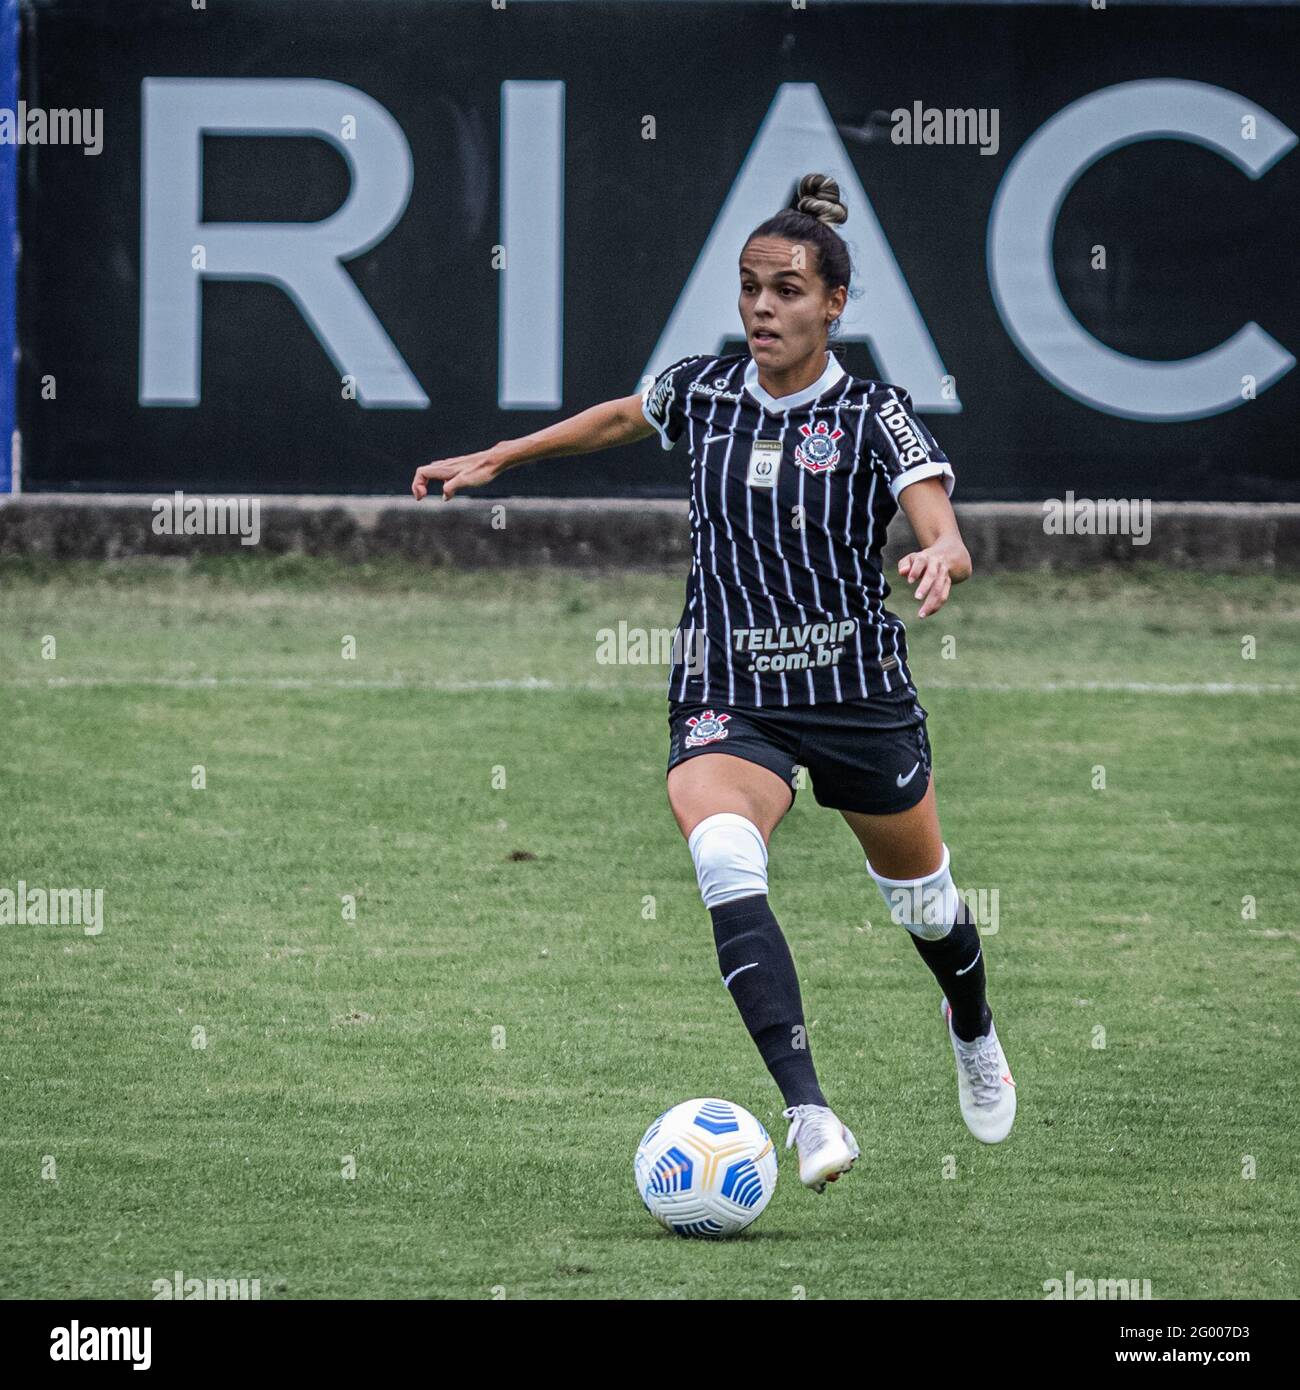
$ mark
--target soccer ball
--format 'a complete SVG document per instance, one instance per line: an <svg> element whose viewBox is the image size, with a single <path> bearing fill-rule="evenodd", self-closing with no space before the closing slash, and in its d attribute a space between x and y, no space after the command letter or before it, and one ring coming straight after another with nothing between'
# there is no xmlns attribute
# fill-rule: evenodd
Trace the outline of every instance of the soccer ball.
<svg viewBox="0 0 1300 1390"><path fill-rule="evenodd" d="M775 1189L778 1169L775 1147L764 1126L744 1107L714 1097L684 1101L661 1114L647 1129L633 1160L636 1185L647 1210L668 1229L682 1236L721 1237L735 1235L751 1224L767 1206Z"/></svg>

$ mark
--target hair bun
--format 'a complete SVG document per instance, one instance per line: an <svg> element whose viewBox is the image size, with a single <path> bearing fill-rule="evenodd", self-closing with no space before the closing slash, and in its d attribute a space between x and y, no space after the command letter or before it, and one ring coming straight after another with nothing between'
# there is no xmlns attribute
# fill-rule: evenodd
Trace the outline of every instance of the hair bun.
<svg viewBox="0 0 1300 1390"><path fill-rule="evenodd" d="M812 217L827 225L843 224L847 219L847 210L842 200L838 184L833 177L819 173L808 173L801 178L790 206L801 213Z"/></svg>

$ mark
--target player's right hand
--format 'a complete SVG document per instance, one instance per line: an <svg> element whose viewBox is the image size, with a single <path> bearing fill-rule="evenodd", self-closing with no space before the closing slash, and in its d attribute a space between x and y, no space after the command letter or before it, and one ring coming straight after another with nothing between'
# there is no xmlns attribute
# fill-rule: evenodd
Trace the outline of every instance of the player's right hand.
<svg viewBox="0 0 1300 1390"><path fill-rule="evenodd" d="M417 500L422 500L430 490L430 484L441 482L443 499L448 500L460 489L481 486L495 479L508 466L503 456L494 448L462 456L438 460L416 469L412 484L412 493Z"/></svg>

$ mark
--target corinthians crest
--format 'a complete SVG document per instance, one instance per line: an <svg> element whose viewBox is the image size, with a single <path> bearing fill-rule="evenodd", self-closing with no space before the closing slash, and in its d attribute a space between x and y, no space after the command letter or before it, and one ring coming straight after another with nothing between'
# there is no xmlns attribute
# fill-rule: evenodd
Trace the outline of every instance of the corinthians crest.
<svg viewBox="0 0 1300 1390"><path fill-rule="evenodd" d="M815 426L805 423L798 428L803 440L795 449L795 462L801 467L816 475L835 469L841 457L837 443L844 431L837 427L832 430L825 420L818 420Z"/></svg>
<svg viewBox="0 0 1300 1390"><path fill-rule="evenodd" d="M685 722L691 731L685 739L685 747L690 748L722 739L727 736L726 723L732 718L728 713L716 714L712 709L708 709L700 716L689 716Z"/></svg>

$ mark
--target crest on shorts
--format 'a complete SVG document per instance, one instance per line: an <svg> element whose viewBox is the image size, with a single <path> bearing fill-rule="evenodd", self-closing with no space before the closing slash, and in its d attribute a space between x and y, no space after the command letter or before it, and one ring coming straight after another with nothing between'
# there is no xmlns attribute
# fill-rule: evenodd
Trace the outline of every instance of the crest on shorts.
<svg viewBox="0 0 1300 1390"><path fill-rule="evenodd" d="M837 443L844 431L837 427L832 430L825 420L818 420L815 425L804 423L798 428L804 440L795 447L795 462L801 467L816 475L835 469L841 456Z"/></svg>
<svg viewBox="0 0 1300 1390"><path fill-rule="evenodd" d="M725 724L732 718L728 713L717 714L711 709L707 709L701 716L689 716L685 721L691 732L686 736L685 747L690 748L717 741L726 737L728 732Z"/></svg>

